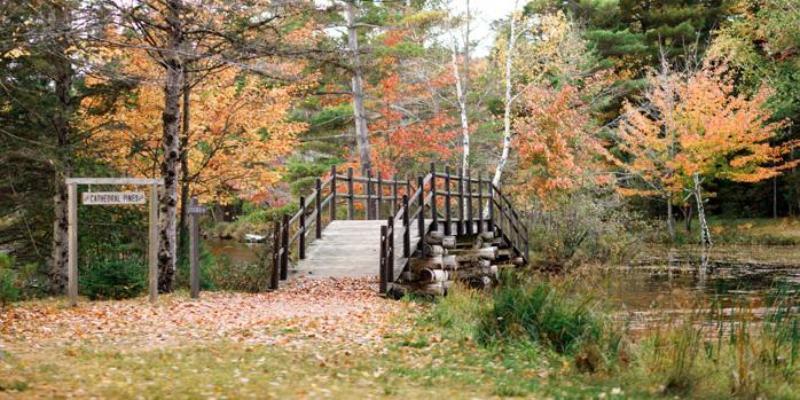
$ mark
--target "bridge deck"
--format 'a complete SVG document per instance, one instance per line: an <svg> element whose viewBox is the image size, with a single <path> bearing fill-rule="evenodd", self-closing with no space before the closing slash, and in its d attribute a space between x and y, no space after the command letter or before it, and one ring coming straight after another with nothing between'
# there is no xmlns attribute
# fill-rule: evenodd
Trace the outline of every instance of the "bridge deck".
<svg viewBox="0 0 800 400"><path fill-rule="evenodd" d="M302 276L315 277L354 277L377 276L379 271L380 233L380 227L387 222L383 220L337 220L332 222L322 231L322 238L315 240L307 246L305 259L299 261L293 272ZM395 236L395 260L394 277L397 278L405 266L407 261L402 254L402 229L397 229ZM411 252L413 253L419 240L419 235L416 223L411 223ZM426 226L431 223L428 219Z"/></svg>

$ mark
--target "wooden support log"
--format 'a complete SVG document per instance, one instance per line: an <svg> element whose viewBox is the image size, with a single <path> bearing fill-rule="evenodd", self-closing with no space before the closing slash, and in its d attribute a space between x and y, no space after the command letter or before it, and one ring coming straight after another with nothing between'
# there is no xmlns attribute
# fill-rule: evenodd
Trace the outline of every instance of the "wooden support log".
<svg viewBox="0 0 800 400"><path fill-rule="evenodd" d="M496 279L498 277L499 273L499 267L496 265L490 265L486 267L482 267L480 270L482 275L488 276Z"/></svg>
<svg viewBox="0 0 800 400"><path fill-rule="evenodd" d="M441 244L443 239L444 235L442 232L438 231L433 231L429 232L425 239L425 242L429 244Z"/></svg>
<svg viewBox="0 0 800 400"><path fill-rule="evenodd" d="M442 246L438 245L425 244L424 246L423 244L423 251L422 253L424 257L437 256L441 256L445 254L446 252L445 250Z"/></svg>
<svg viewBox="0 0 800 400"><path fill-rule="evenodd" d="M433 256L426 258L413 258L410 260L410 264L409 268L412 272L417 273L423 269L427 268L430 269L442 269L443 265L443 256Z"/></svg>
<svg viewBox="0 0 800 400"><path fill-rule="evenodd" d="M459 265L459 263L455 255L445 255L447 256L442 256L442 264L443 268L453 270L458 269Z"/></svg>
<svg viewBox="0 0 800 400"><path fill-rule="evenodd" d="M478 256L484 259L492 260L496 259L498 255L498 251L497 247L485 247L487 248L482 248L478 250Z"/></svg>
<svg viewBox="0 0 800 400"><path fill-rule="evenodd" d="M441 269L433 269L425 268L420 271L419 276L419 280L422 282L430 283L447 281L450 276L449 272Z"/></svg>
<svg viewBox="0 0 800 400"><path fill-rule="evenodd" d="M453 281L443 281L445 282L440 282L428 284L421 287L415 291L416 293L437 296L446 296L450 288L452 287Z"/></svg>
<svg viewBox="0 0 800 400"><path fill-rule="evenodd" d="M375 203L375 212L374 210L375 219L381 219L381 211L383 200L383 181L382 176L379 170L377 173L377 199Z"/></svg>
<svg viewBox="0 0 800 400"><path fill-rule="evenodd" d="M441 242L442 247L446 248L447 249L452 249L456 247L456 237L454 236L443 236Z"/></svg>

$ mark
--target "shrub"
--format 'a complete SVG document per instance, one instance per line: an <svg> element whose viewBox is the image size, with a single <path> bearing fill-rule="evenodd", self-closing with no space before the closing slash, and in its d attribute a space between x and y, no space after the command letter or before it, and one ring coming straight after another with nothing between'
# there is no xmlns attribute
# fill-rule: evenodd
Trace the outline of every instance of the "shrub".
<svg viewBox="0 0 800 400"><path fill-rule="evenodd" d="M200 290L211 290L215 288L212 278L213 270L217 262L215 258L200 240L199 271ZM188 252L188 246L186 246L186 254L181 257L177 265L177 271L175 283L175 287L181 287L190 288L190 264Z"/></svg>
<svg viewBox="0 0 800 400"><path fill-rule="evenodd" d="M262 255L262 261L254 263L232 263L228 257L223 256L218 258L215 266L210 269L210 279L215 288L223 290L253 292L259 292L267 289L269 284L270 268L269 263L265 262Z"/></svg>
<svg viewBox="0 0 800 400"><path fill-rule="evenodd" d="M602 263L609 262L622 263L631 259L644 248L644 236L653 230L638 215L626 209L617 195L604 193L596 193L587 191L562 197L551 211L534 212L531 228L531 243L537 263L548 269L564 270L587 262Z"/></svg>
<svg viewBox="0 0 800 400"><path fill-rule="evenodd" d="M88 267L81 271L79 281L83 293L92 300L105 299L123 299L135 297L142 293L146 287L146 267L142 260L137 258L117 259L97 260Z"/></svg>
<svg viewBox="0 0 800 400"><path fill-rule="evenodd" d="M4 253L0 253L0 306L4 307L8 304L19 299L20 292L17 286L17 276L15 272L12 268L14 261L13 257Z"/></svg>
<svg viewBox="0 0 800 400"><path fill-rule="evenodd" d="M592 309L593 302L589 299L566 293L549 282L530 284L519 279L506 275L502 286L497 289L493 297L493 306L484 316L478 328L478 341L484 343L501 340L530 340L552 348L559 353L572 353L579 349L583 343L597 343L603 334L603 325Z"/></svg>

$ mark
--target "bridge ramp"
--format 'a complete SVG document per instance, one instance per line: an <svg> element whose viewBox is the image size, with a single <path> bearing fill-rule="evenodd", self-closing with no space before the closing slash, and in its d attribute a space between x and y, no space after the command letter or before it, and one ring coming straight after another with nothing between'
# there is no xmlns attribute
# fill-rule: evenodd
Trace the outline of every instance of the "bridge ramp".
<svg viewBox="0 0 800 400"><path fill-rule="evenodd" d="M316 277L366 277L378 275L380 259L380 227L387 224L385 220L336 220L327 225L323 231L320 239L313 240L307 247L305 259L300 260L292 271L295 276ZM394 277L398 278L408 260L402 257L402 235L395 235L395 266ZM419 240L419 236L416 221L413 222L411 232L411 252L413 253ZM431 223L427 220L426 225Z"/></svg>

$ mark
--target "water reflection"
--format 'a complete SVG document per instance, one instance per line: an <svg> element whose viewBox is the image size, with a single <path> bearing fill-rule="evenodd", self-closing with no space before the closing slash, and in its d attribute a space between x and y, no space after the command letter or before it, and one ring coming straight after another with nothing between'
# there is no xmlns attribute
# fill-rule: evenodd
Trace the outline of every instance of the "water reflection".
<svg viewBox="0 0 800 400"><path fill-rule="evenodd" d="M649 324L667 320L693 310L714 308L721 311L718 316L734 315L731 310L745 308L759 314L767 313L772 305L770 300L779 295L786 306L800 305L796 295L800 289L800 249L794 246L716 246L703 253L702 248L690 246L675 248L654 247L650 252L636 260L629 266L606 269L603 283L608 296L621 318L636 318Z"/></svg>
<svg viewBox="0 0 800 400"><path fill-rule="evenodd" d="M230 240L209 239L204 241L204 244L211 254L217 257L225 257L234 264L246 264L258 262L264 247L264 243L246 243Z"/></svg>

